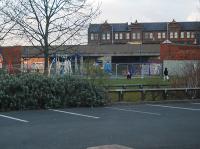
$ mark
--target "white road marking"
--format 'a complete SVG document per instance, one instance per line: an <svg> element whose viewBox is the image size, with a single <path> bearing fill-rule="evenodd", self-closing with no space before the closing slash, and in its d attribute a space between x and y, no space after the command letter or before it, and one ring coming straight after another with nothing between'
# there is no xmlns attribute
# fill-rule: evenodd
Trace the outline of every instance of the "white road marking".
<svg viewBox="0 0 200 149"><path fill-rule="evenodd" d="M101 117L97 117L89 115L85 115L83 114L70 112L58 110L52 109L48 109L51 111L63 113L68 114L79 116L84 117L96 119L99 119Z"/></svg>
<svg viewBox="0 0 200 149"><path fill-rule="evenodd" d="M200 103L190 103L193 104L200 105Z"/></svg>
<svg viewBox="0 0 200 149"><path fill-rule="evenodd" d="M22 122L28 123L29 121L17 118L11 117L12 116L1 115L0 113L0 117L2 117L14 120Z"/></svg>
<svg viewBox="0 0 200 149"><path fill-rule="evenodd" d="M172 106L160 105L147 104L147 105L152 106L160 107L167 108L177 109L184 110L196 111L200 111L200 109L187 108L181 107Z"/></svg>
<svg viewBox="0 0 200 149"><path fill-rule="evenodd" d="M112 145L105 145L93 147L89 147L86 149L115 149L113 148L118 149L135 149L133 148L132 148L120 145L114 144Z"/></svg>
<svg viewBox="0 0 200 149"><path fill-rule="evenodd" d="M159 116L162 114L157 113L147 112L135 110L125 109L120 108L106 107L107 109L111 109L116 110L128 112L132 112L144 114L155 115Z"/></svg>

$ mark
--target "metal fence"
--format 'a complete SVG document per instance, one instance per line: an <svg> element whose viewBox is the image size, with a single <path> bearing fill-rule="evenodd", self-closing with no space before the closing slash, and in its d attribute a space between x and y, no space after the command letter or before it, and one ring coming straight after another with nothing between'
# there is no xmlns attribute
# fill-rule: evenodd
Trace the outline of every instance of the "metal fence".
<svg viewBox="0 0 200 149"><path fill-rule="evenodd" d="M112 75L116 77L116 78L121 77L122 77L126 76L128 72L133 75L131 76L133 77L138 77L153 76L157 76L162 75L163 70L163 66L162 63L133 63L123 64L125 63L121 64L119 63L117 64L112 64Z"/></svg>
<svg viewBox="0 0 200 149"><path fill-rule="evenodd" d="M128 72L133 75L131 76L133 77L141 77L154 76L158 76L162 75L163 69L163 64L161 63L112 63L111 66L111 70L109 73L110 76L114 78L117 78L126 77ZM83 76L88 74L89 73L85 71L92 71L88 69L88 65L86 65L86 64L81 67L80 63L77 64L77 66L73 63L69 64L65 66L64 63L60 63L58 66L58 64L50 65L50 71L49 71L51 75L55 75L55 74L59 75L60 74L61 76L64 69L64 72L70 72L70 74L73 75L81 75ZM34 64L36 63L29 65L25 64L17 65L12 65L12 67L8 66L3 67L6 69L10 72L10 71L17 72L21 71L22 72L34 72L43 73L44 71L44 65L45 64L41 63ZM104 71L104 66L102 65L97 66L92 64L89 66L90 68L97 67L103 71ZM69 66L66 68L64 67ZM70 71L69 70L70 67Z"/></svg>

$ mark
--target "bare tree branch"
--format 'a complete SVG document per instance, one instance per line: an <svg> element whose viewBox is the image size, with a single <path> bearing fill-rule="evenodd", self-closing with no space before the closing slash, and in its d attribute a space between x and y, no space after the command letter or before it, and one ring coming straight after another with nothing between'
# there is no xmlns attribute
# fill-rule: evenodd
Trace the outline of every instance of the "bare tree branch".
<svg viewBox="0 0 200 149"><path fill-rule="evenodd" d="M49 51L53 49L57 49L72 40L76 40L81 37L79 33L82 32L91 21L94 18L100 13L100 4L95 5L87 3L87 0L5 0L0 2L0 14L2 14L6 21L10 21L14 25L15 29L12 28L8 31L12 30L12 34L15 34L27 40L34 46L41 46L42 52L44 52L45 62L45 73L48 73L48 65Z"/></svg>

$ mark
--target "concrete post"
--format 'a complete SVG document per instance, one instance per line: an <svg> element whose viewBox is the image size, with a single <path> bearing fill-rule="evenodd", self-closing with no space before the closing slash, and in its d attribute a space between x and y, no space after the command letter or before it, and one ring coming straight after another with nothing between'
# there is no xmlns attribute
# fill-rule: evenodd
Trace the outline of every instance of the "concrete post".
<svg viewBox="0 0 200 149"><path fill-rule="evenodd" d="M83 72L83 66L84 68L83 63L84 65L83 60L83 56L81 56L80 59L80 72L82 76Z"/></svg>
<svg viewBox="0 0 200 149"><path fill-rule="evenodd" d="M78 69L77 56L75 56L75 74L77 74L78 70Z"/></svg>

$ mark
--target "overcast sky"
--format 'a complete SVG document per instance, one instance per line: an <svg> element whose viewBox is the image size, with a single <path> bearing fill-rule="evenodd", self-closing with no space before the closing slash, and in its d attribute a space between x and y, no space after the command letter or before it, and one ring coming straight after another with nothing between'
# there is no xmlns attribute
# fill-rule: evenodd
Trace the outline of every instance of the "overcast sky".
<svg viewBox="0 0 200 149"><path fill-rule="evenodd" d="M136 18L139 22L160 22L172 21L173 18L177 21L200 21L200 4L199 0L99 0L97 1L101 1L101 14L98 18L93 21L93 23L101 23L105 21L106 20L111 23L135 22Z"/></svg>

